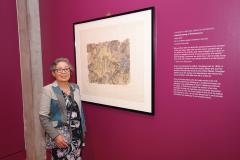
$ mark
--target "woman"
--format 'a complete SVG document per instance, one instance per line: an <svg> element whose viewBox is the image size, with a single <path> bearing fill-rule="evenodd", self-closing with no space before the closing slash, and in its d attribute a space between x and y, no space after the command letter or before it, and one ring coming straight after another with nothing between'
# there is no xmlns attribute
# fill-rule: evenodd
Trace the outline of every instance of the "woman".
<svg viewBox="0 0 240 160"><path fill-rule="evenodd" d="M52 64L50 68L52 75L55 79L54 82L44 87L42 93L39 113L40 121L46 133L46 137L49 137L48 141L46 142L52 150L52 160L81 160L81 149L85 133L85 124L83 111L81 105L79 88L77 84L69 83L69 81L72 71L72 67L68 59L64 58L57 58ZM71 133L69 136L65 136L65 132L60 132L64 129L67 130L68 135Z"/></svg>

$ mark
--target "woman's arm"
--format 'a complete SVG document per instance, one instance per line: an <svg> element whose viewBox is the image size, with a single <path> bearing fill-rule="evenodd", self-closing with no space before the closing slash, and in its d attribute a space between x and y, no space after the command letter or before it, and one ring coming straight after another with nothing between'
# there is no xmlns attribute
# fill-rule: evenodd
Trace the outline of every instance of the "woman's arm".
<svg viewBox="0 0 240 160"><path fill-rule="evenodd" d="M49 88L45 87L42 90L40 102L40 107L39 114L40 122L46 133L53 139L59 135L59 134L56 129L52 126L52 124L49 119L50 108L51 98L51 92Z"/></svg>

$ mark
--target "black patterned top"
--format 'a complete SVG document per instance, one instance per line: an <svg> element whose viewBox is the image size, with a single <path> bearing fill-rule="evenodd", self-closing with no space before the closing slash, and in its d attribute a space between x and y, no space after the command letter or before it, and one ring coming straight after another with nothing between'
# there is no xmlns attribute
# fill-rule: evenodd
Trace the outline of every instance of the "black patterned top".
<svg viewBox="0 0 240 160"><path fill-rule="evenodd" d="M72 131L72 136L73 140L76 140L81 139L82 141L82 133L81 128L82 130L81 124L81 120L80 113L78 105L71 95L68 95L63 92L64 97L65 99L67 110L67 122L70 126Z"/></svg>

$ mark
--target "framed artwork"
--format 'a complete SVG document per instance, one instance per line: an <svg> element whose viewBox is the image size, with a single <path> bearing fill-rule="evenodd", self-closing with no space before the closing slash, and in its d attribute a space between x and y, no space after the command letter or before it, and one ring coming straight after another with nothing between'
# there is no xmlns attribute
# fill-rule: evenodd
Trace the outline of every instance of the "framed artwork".
<svg viewBox="0 0 240 160"><path fill-rule="evenodd" d="M154 95L153 86L153 66L154 44L154 7L133 11L85 21L73 23L75 47L76 69L77 83L79 84L82 101L100 104L104 106L128 110L154 115L154 106L153 99Z"/></svg>

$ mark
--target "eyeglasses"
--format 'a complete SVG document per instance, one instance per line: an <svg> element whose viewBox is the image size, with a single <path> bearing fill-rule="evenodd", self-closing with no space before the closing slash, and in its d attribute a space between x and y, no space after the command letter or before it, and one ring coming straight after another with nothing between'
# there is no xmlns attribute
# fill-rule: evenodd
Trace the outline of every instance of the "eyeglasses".
<svg viewBox="0 0 240 160"><path fill-rule="evenodd" d="M70 68L58 68L54 70L58 73L69 73L70 72Z"/></svg>

